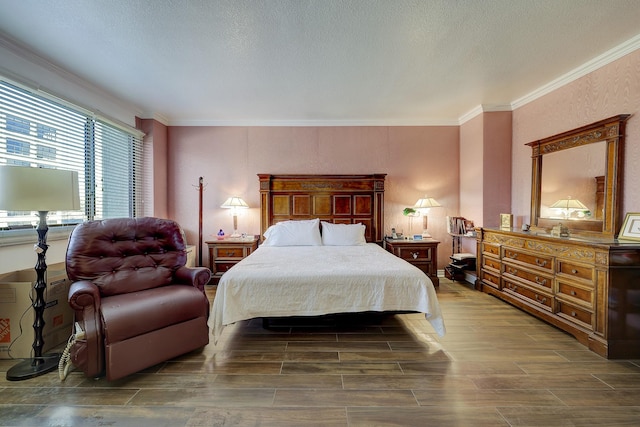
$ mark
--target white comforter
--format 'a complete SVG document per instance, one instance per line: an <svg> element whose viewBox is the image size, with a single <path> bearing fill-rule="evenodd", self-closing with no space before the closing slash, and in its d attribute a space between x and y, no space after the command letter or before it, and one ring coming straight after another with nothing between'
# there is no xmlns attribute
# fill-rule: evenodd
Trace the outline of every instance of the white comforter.
<svg viewBox="0 0 640 427"><path fill-rule="evenodd" d="M359 246L320 246L260 247L249 256L234 266L222 276L217 288L210 320L216 342L224 326L243 320L261 317L308 316L336 313L375 311L412 311L425 313L426 318L441 337L445 334L445 328L434 287L429 277L416 267L397 257L375 244L368 244Z"/></svg>

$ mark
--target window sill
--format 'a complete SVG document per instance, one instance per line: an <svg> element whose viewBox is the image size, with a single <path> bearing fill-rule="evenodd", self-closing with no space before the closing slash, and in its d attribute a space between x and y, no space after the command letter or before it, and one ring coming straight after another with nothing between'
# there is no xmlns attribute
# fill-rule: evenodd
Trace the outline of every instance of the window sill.
<svg viewBox="0 0 640 427"><path fill-rule="evenodd" d="M0 231L0 247L14 246L16 245L33 244L37 243L38 239L37 231L34 227L30 229ZM61 240L67 240L75 225L68 225L70 226L50 227L47 234L47 242Z"/></svg>

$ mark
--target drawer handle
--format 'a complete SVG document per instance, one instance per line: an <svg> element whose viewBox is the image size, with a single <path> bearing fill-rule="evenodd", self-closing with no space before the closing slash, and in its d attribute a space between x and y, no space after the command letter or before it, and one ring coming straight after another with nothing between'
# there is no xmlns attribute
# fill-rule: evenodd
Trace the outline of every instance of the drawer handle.
<svg viewBox="0 0 640 427"><path fill-rule="evenodd" d="M535 278L536 283L540 285L546 285L547 281L547 279L540 279L537 275Z"/></svg>
<svg viewBox="0 0 640 427"><path fill-rule="evenodd" d="M574 311L571 311L571 315L572 317L576 317L577 315L578 314Z"/></svg>
<svg viewBox="0 0 640 427"><path fill-rule="evenodd" d="M538 294L535 294L535 299L539 302L544 304L546 301L547 300L546 297L540 298Z"/></svg>
<svg viewBox="0 0 640 427"><path fill-rule="evenodd" d="M226 256L233 256L234 254L235 253L231 251L227 251L226 254Z"/></svg>
<svg viewBox="0 0 640 427"><path fill-rule="evenodd" d="M573 274L577 274L578 272L578 270L574 269L572 269L571 272Z"/></svg>
<svg viewBox="0 0 640 427"><path fill-rule="evenodd" d="M517 253L509 252L507 253L507 257L514 259L516 259L518 255Z"/></svg>
<svg viewBox="0 0 640 427"><path fill-rule="evenodd" d="M419 252L411 252L411 254L413 258L413 259L417 259L419 255Z"/></svg>
<svg viewBox="0 0 640 427"><path fill-rule="evenodd" d="M536 259L535 261L538 266L542 267L546 267L547 264L547 260L542 260Z"/></svg>
<svg viewBox="0 0 640 427"><path fill-rule="evenodd" d="M513 268L509 268L508 271L510 274L517 275L518 271L518 270Z"/></svg>
<svg viewBox="0 0 640 427"><path fill-rule="evenodd" d="M574 296L576 295L576 292L573 290L571 290L570 293L573 297Z"/></svg>
<svg viewBox="0 0 640 427"><path fill-rule="evenodd" d="M510 284L509 287L511 290L516 291L517 291L518 287L519 286L513 285Z"/></svg>

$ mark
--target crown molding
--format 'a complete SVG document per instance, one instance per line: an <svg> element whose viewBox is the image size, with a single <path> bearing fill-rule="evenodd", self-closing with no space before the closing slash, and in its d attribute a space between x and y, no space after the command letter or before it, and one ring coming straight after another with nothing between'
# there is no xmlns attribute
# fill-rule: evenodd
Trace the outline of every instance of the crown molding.
<svg viewBox="0 0 640 427"><path fill-rule="evenodd" d="M623 57L628 54L633 52L640 48L640 34L636 36L610 50L598 56L592 60L576 68L543 86L524 96L512 101L511 105L514 110L521 107L570 83Z"/></svg>
<svg viewBox="0 0 640 427"><path fill-rule="evenodd" d="M356 127L395 126L399 127L404 126L458 126L458 120L440 120L436 121L418 120L171 120L168 126L196 126L239 127L334 127L349 126Z"/></svg>
<svg viewBox="0 0 640 427"><path fill-rule="evenodd" d="M170 122L169 118L162 114L157 112L147 112L149 113L144 113L138 116L141 119L149 119L154 120L168 127Z"/></svg>
<svg viewBox="0 0 640 427"><path fill-rule="evenodd" d="M511 104L505 104L487 105L483 104L476 107L465 114L458 119L457 124L461 125L476 117L481 114L491 112L496 112L513 111Z"/></svg>

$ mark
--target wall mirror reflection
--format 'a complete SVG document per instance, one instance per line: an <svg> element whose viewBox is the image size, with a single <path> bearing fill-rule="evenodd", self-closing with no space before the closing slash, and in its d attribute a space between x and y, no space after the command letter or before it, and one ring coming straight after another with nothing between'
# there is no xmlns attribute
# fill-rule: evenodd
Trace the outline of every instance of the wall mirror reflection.
<svg viewBox="0 0 640 427"><path fill-rule="evenodd" d="M604 183L606 168L606 142L599 142L577 147L571 150L564 150L551 153L545 156L542 166L541 196L540 217L545 218L570 220L572 221L597 220L601 221L603 217L604 201Z"/></svg>

